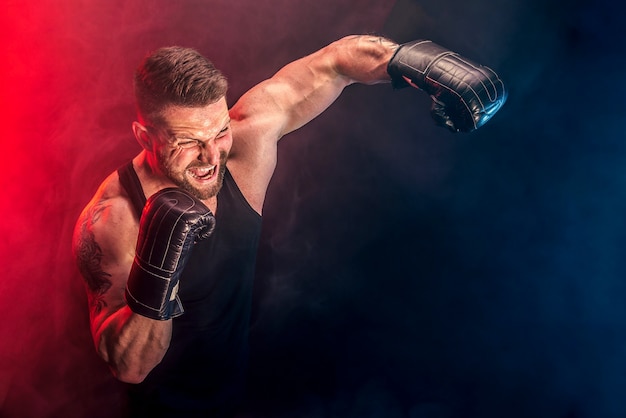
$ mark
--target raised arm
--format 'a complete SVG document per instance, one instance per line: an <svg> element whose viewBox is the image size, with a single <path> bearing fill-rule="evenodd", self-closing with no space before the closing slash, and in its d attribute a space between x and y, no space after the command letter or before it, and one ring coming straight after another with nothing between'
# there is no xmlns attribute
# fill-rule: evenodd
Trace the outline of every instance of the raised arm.
<svg viewBox="0 0 626 418"><path fill-rule="evenodd" d="M419 40L400 45L383 37L364 35L353 35L341 39L312 54L286 65L272 77L253 88L240 99L231 110L231 115L235 121L245 121L258 135L257 127L263 127L264 139L276 141L286 134L304 125L330 106L345 87L353 83L375 84L392 80L394 87L399 88L410 85L429 94L433 100L432 114L437 123L453 131L471 132L484 124L499 110L506 100L507 94L502 81L494 71L428 40ZM239 144L235 143L235 152Z"/></svg>
<svg viewBox="0 0 626 418"><path fill-rule="evenodd" d="M471 132L486 123L500 108L506 100L505 86L495 72L429 41L416 41L400 45L382 37L363 35L356 35L343 38L312 54L286 65L272 77L251 89L231 109L234 141L230 161L235 176L253 207L260 212L266 188L276 164L276 143L286 134L299 128L317 116L333 103L345 87L353 83L374 84L391 80L396 88L412 86L423 91L432 97L431 113L436 123L455 132Z"/></svg>
<svg viewBox="0 0 626 418"><path fill-rule="evenodd" d="M398 45L381 37L356 35L343 38L312 54L292 62L281 69L271 78L262 82L243 95L230 111L233 133L233 145L229 158L229 166L240 188L254 209L261 213L266 190L276 165L277 143L285 135L303 126L330 106L346 86L356 83L374 84L391 80L385 68Z"/></svg>

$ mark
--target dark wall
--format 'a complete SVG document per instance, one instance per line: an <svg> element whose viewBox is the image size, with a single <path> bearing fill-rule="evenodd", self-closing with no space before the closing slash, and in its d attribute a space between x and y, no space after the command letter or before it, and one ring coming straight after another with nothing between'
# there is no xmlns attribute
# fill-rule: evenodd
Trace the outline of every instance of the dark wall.
<svg viewBox="0 0 626 418"><path fill-rule="evenodd" d="M185 2L144 1L10 3L3 18L5 74L2 84L3 115L0 244L5 276L0 282L0 417L110 417L121 389L95 354L89 333L84 292L70 254L71 233L76 217L105 176L139 151L129 129L134 116L130 86L131 73L144 53L161 45L181 44L198 48L230 77L229 102L285 64L348 33L379 32L400 41L427 37L496 69L509 86L509 102L491 122L473 134L457 136L433 125L428 114L429 98L413 89L393 90L387 85L349 87L327 112L280 143L278 168L269 190L259 260L252 332L249 416L286 417L625 417L626 290L624 261L626 189L622 166L626 158L622 129L626 92L623 30L616 7L607 2L408 0Z"/></svg>

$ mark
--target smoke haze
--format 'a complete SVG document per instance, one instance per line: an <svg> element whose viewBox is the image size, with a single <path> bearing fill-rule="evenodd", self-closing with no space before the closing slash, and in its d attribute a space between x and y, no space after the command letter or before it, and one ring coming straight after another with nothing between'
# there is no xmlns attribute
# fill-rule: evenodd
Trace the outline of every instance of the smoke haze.
<svg viewBox="0 0 626 418"><path fill-rule="evenodd" d="M626 150L622 125L626 107L625 42L617 6L607 2L411 0L289 1L66 1L40 0L34 3L9 1L3 18L5 74L2 84L3 115L0 246L6 276L0 281L0 417L111 417L122 389L96 354L90 337L84 289L69 251L74 222L105 176L139 152L130 129L134 116L131 88L132 72L147 51L173 44L196 47L230 78L229 103L287 63L350 33L380 33L401 42L426 37L496 69L509 88L509 101L488 125L469 135L455 135L431 124L428 97L412 89L392 90L388 85L350 86L326 113L280 142L278 166L268 193L256 280L248 408L250 417L525 417L617 418L626 416L626 289L625 272Z"/></svg>

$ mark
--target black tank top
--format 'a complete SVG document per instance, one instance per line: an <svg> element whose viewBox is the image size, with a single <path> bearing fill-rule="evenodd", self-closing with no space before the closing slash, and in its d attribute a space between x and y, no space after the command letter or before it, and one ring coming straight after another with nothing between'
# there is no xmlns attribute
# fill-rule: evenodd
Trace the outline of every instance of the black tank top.
<svg viewBox="0 0 626 418"><path fill-rule="evenodd" d="M218 206L214 234L195 245L180 280L179 293L185 313L173 320L173 332L170 346L161 363L155 367L141 384L131 386L131 404L136 416L166 416L170 418L177 416L228 416L242 392L248 357L248 336L256 255L261 229L261 216L248 204L228 170L226 170L223 186L218 195ZM118 170L120 182L127 192L139 217L146 199L131 162Z"/></svg>

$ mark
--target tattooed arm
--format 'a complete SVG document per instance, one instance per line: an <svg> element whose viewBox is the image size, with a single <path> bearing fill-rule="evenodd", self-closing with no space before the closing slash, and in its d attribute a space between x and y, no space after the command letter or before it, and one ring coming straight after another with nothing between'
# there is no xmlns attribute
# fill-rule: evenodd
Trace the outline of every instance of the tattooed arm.
<svg viewBox="0 0 626 418"><path fill-rule="evenodd" d="M115 376L120 380L131 383L139 383L160 362L168 347L171 335L171 321L157 321L135 314L129 309L124 300L124 291L133 260L138 231L138 220L133 211L127 196L121 191L116 174L112 174L104 183L79 217L74 233L73 248L78 267L85 282L89 302L91 329L97 352L107 362Z"/></svg>

